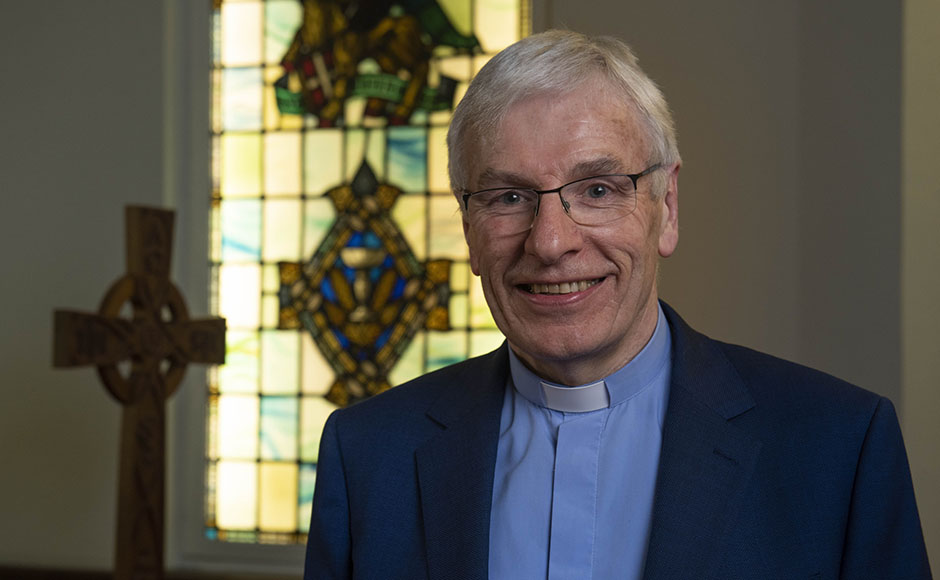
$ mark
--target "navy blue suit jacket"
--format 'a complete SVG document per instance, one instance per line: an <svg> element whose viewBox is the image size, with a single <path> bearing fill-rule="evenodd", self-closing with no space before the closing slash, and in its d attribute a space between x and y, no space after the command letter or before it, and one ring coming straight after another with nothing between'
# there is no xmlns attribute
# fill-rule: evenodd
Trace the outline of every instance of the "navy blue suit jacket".
<svg viewBox="0 0 940 580"><path fill-rule="evenodd" d="M927 579L930 575L904 447L893 405L886 399L819 372L744 348L713 341L691 329L665 304L673 341L672 372L645 579ZM334 578L393 579L487 579L490 510L501 408L508 375L507 345L492 353L434 372L360 404L335 412L326 423L320 450L304 579Z"/></svg>

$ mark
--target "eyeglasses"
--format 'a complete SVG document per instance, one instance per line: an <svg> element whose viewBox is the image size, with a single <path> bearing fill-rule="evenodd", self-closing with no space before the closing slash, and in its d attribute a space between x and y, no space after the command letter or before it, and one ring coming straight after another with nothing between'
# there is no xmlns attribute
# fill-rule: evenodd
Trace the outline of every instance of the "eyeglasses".
<svg viewBox="0 0 940 580"><path fill-rule="evenodd" d="M584 178L568 183L558 188L543 190L509 187L492 188L463 194L462 198L470 221L484 225L495 233L510 234L519 233L532 227L539 210L541 195L557 193L566 212L573 221L581 225L594 226L606 224L627 216L635 210L637 193L637 180L661 168L662 164L657 163L636 174L617 174L601 175Z"/></svg>

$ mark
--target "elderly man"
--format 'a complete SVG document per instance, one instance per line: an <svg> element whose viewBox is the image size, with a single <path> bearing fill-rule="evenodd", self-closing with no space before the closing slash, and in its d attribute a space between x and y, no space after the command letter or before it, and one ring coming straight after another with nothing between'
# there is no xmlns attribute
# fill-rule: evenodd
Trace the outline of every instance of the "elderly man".
<svg viewBox="0 0 940 580"><path fill-rule="evenodd" d="M460 206L473 272L480 277L488 305L507 342L493 353L432 373L363 403L333 414L323 432L307 555L305 578L687 579L772 578L926 578L930 576L898 421L890 401L821 373L743 348L713 341L689 328L657 295L657 261L672 254L678 242L678 173L681 165L672 119L664 98L622 42L551 31L525 39L497 55L479 73L456 110L448 137L452 186Z"/></svg>

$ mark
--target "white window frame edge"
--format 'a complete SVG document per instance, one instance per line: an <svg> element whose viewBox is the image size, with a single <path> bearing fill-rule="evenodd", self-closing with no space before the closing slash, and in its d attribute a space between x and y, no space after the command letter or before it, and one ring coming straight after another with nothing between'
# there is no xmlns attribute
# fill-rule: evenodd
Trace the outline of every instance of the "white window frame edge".
<svg viewBox="0 0 940 580"><path fill-rule="evenodd" d="M210 173L210 51L211 1L164 0L164 44L163 48L164 124L164 206L176 209L176 240L173 278L188 301L191 317L202 317L208 314L209 292L208 244ZM298 577L302 572L305 546L239 543L212 541L205 537L206 431L206 368L195 364L188 369L180 388L169 403L167 420L166 525L165 561L167 570L221 572L252 572ZM549 0L531 0L532 32L545 30L552 20Z"/></svg>

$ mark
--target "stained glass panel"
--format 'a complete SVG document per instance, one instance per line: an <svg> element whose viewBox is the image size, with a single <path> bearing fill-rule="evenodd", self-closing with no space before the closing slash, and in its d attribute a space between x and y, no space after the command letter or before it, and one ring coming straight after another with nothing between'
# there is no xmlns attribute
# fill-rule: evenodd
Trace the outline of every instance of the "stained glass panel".
<svg viewBox="0 0 940 580"><path fill-rule="evenodd" d="M444 140L451 112L471 77L493 53L519 38L528 28L528 6L525 0L441 0L422 3L420 13L408 14L409 5L394 4L380 20L392 33L374 41L331 0L215 0L212 33L212 199L210 252L213 312L227 318L227 363L209 375L206 538L225 541L290 543L303 541L308 527L321 431L330 412L442 366L494 349L503 341L485 306L478 279L470 273L457 202L449 191ZM326 19L349 24L325 36L308 24ZM367 46L360 54L336 47Z"/></svg>

